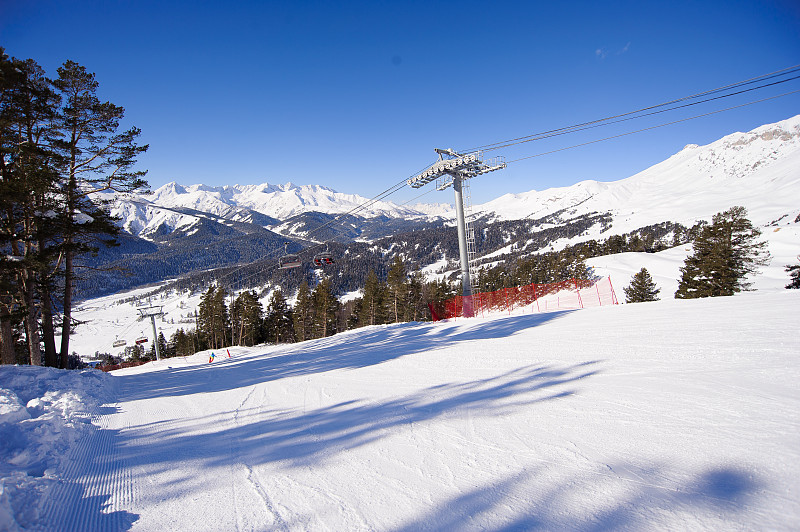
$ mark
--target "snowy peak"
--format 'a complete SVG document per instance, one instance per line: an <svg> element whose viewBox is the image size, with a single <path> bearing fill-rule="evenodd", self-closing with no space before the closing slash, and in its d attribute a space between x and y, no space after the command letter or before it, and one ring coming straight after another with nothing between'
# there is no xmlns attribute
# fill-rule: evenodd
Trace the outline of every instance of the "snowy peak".
<svg viewBox="0 0 800 532"><path fill-rule="evenodd" d="M296 185L290 182L283 184L230 185L215 187L198 184L184 187L172 181L148 195L119 198L113 213L122 219L121 225L127 231L135 235L148 238L192 226L203 213L233 222L245 222L267 227L277 227L281 222L306 213L338 214L348 212L367 203L369 199L358 195L341 193L321 185ZM366 218L387 217L395 219L412 219L447 215L452 208L446 204L428 205L400 206L390 202L381 201L370 204L367 208L358 211L358 215Z"/></svg>
<svg viewBox="0 0 800 532"><path fill-rule="evenodd" d="M345 194L320 185L295 185L291 183L276 185L266 183L255 185L235 185L220 187L210 187L202 185L183 187L170 183L155 191L151 200L153 204L165 207L186 207L223 216L233 208L245 208L272 217L283 220L306 212L315 211L334 214L348 211L368 201L368 199L355 194ZM374 204L361 213L365 216L374 216L407 217L427 215L433 210L442 215L447 211L442 206L432 209L419 210L381 201Z"/></svg>
<svg viewBox="0 0 800 532"><path fill-rule="evenodd" d="M614 232L624 232L654 223L672 221L690 224L699 219L709 219L714 214L735 205L746 206L754 223L765 224L794 212L792 219L797 216L800 205L800 115L784 121L762 126L746 133L735 133L704 146L690 144L670 158L628 178L613 182L585 181L572 186L508 195L475 207L476 211L491 213L503 220L543 217L564 210L561 217L596 212L610 212L614 217Z"/></svg>
<svg viewBox="0 0 800 532"><path fill-rule="evenodd" d="M800 146L800 116L777 123L759 127L747 133L734 133L704 147L697 147L680 152L676 157L688 157L688 168L705 175L710 179L743 179L798 150Z"/></svg>

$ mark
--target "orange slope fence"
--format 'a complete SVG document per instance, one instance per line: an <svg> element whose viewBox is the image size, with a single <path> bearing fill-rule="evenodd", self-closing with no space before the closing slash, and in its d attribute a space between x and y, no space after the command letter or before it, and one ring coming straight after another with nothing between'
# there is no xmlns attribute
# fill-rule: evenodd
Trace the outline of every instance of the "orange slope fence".
<svg viewBox="0 0 800 532"><path fill-rule="evenodd" d="M467 297L460 296L441 302L429 303L429 308L434 321L464 316L464 307L472 305L472 312L475 316L501 312L539 312L575 309L619 304L609 277L597 281L578 279L571 279L555 283L543 284L531 284L519 287L506 288L490 292L477 293Z"/></svg>

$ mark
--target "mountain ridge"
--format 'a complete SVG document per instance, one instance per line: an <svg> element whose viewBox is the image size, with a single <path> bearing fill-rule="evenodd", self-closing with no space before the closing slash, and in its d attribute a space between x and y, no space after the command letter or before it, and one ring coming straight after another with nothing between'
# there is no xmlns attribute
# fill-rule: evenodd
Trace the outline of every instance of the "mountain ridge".
<svg viewBox="0 0 800 532"><path fill-rule="evenodd" d="M791 169L800 167L800 115L779 122L763 125L748 132L736 132L703 146L689 144L670 157L632 176L614 181L585 180L570 186L505 194L493 200L472 206L476 216L486 216L498 220L541 218L562 210L572 211L576 215L596 211L613 213L615 224L623 224L622 231L655 222L654 216L671 216L673 220L689 224L735 204L742 204L750 210L756 223L767 223L800 202L797 173ZM343 193L321 185L269 184L210 186L198 184L188 186L170 182L155 190L150 196L119 197L113 212L122 219L121 226L130 233L148 239L152 233L176 230L195 222L175 209L190 209L233 221L254 223L289 236L304 237L304 232L293 232L288 220L313 212L338 215L363 207L355 213L361 219L384 217L453 223L455 214L451 204L422 204L403 206L387 201L381 201L365 206L370 200L356 194ZM760 195L772 195L777 201L772 207L751 200ZM752 189L753 182L758 182L757 195ZM683 206L676 211L676 203Z"/></svg>

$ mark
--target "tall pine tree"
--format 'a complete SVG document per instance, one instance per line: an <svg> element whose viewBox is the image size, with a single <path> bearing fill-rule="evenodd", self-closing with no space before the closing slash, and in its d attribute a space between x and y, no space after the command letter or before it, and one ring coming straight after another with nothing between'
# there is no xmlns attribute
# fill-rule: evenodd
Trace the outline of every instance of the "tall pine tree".
<svg viewBox="0 0 800 532"><path fill-rule="evenodd" d="M384 323L384 301L385 287L379 280L375 272L372 269L368 274L363 291L364 293L362 299L358 322L362 326L381 324Z"/></svg>
<svg viewBox="0 0 800 532"><path fill-rule="evenodd" d="M387 277L387 285L386 289L387 303L390 318L395 324L401 321L404 315L404 310L407 303L407 291L405 266L402 259L399 255L395 255Z"/></svg>
<svg viewBox="0 0 800 532"><path fill-rule="evenodd" d="M61 186L59 192L62 208L59 213L63 224L63 245L64 249L62 310L63 318L60 355L62 367L66 367L66 360L69 344L76 257L96 249L93 243L99 235L115 236L119 230L110 214L109 204L98 197L100 192L131 192L148 186L143 178L146 172L133 170L138 156L146 151L148 146L140 146L135 143L141 131L134 127L122 132L118 131L125 109L110 102L101 102L97 96L98 83L93 73L88 72L86 68L72 61L66 61L58 70L58 78L53 82L63 99L63 106L58 119L59 133L52 143L60 155ZM104 239L103 244L114 245L114 239Z"/></svg>
<svg viewBox="0 0 800 532"><path fill-rule="evenodd" d="M332 292L330 280L326 278L320 281L312 292L312 297L314 309L314 338L320 338L329 336L337 333L337 312L339 309L339 302Z"/></svg>
<svg viewBox="0 0 800 532"><path fill-rule="evenodd" d="M276 290L272 295L268 305L265 320L266 340L275 344L293 341L295 333L293 325L293 318L292 313L283 294L280 290Z"/></svg>
<svg viewBox="0 0 800 532"><path fill-rule="evenodd" d="M312 338L312 329L314 313L313 303L309 286L307 282L302 282L299 286L294 307L292 313L296 340L301 342Z"/></svg>
<svg viewBox="0 0 800 532"><path fill-rule="evenodd" d="M254 345L261 340L260 330L263 319L263 309L261 304L255 291L243 291L237 297L231 306L230 313L231 317L232 343L244 346L250 346Z"/></svg>

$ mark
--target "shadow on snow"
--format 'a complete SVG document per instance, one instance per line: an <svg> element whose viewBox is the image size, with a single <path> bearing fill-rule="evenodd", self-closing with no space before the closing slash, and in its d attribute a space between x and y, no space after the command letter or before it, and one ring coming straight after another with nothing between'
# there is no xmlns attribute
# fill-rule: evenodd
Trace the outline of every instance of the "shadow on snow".
<svg viewBox="0 0 800 532"><path fill-rule="evenodd" d="M146 373L119 376L127 400L223 391L284 378L308 375L340 369L353 369L375 365L404 356L445 348L464 341L503 338L561 317L572 311L562 311L497 319L463 330L459 327L444 327L431 323L381 327L377 326L367 330L357 330L320 339L275 348L264 356L242 360L224 358L213 364L167 369Z"/></svg>
<svg viewBox="0 0 800 532"><path fill-rule="evenodd" d="M456 496L438 505L416 519L395 528L395 532L458 530L485 530L509 532L547 530L578 530L589 532L612 530L641 530L671 528L686 530L714 526L742 526L736 517L747 511L748 500L763 487L747 473L728 466L707 469L677 484L664 481L670 472L664 468L652 468L646 471L637 471L640 482L632 483L599 472L592 481L587 481L585 472L554 482L548 479L543 465L535 471L527 470L505 479ZM507 501L522 501L515 510L510 510ZM619 464L618 469L632 469L631 464Z"/></svg>

